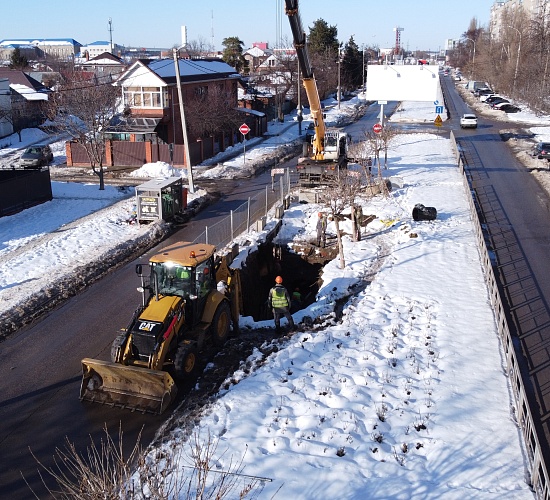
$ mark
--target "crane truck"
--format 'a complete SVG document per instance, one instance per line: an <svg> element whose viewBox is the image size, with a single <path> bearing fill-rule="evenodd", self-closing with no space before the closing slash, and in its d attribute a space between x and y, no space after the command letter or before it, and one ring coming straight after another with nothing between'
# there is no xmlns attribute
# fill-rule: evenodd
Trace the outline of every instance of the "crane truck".
<svg viewBox="0 0 550 500"><path fill-rule="evenodd" d="M198 354L207 343L221 349L228 336L232 322L234 332L238 331L238 321L243 308L239 269L230 269L231 254L216 258L215 247L211 245L180 242L169 246L150 258L148 276L144 275L142 264L136 265L136 271L141 280L142 304L136 310L128 326L117 335L112 344L110 361L86 358L81 361L83 374L79 399L146 412L161 414L176 397L177 391L176 381L188 377L194 372ZM224 284L224 290L217 290L220 281Z"/></svg>
<svg viewBox="0 0 550 500"><path fill-rule="evenodd" d="M349 134L337 129L327 129L316 82L308 53L306 38L298 8L298 0L285 0L285 11L290 23L292 34L302 76L303 84L309 102L314 135L306 142L305 156L300 159L297 165L297 169L301 186L316 186L330 183L337 177L340 169L347 168L350 138Z"/></svg>

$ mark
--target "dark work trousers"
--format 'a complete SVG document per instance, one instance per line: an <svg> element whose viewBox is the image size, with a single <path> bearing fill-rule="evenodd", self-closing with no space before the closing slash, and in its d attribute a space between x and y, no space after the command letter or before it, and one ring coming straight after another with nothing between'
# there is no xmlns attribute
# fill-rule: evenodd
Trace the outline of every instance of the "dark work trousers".
<svg viewBox="0 0 550 500"><path fill-rule="evenodd" d="M291 328L293 329L295 325L291 314L288 307L284 308L273 308L273 313L275 325L277 331L280 330L280 321L283 316L287 319L289 323Z"/></svg>

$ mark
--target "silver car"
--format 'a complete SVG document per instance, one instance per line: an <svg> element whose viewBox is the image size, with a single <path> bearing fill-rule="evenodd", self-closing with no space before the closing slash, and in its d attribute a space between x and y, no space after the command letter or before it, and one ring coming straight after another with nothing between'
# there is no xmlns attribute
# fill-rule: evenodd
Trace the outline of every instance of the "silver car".
<svg viewBox="0 0 550 500"><path fill-rule="evenodd" d="M20 165L24 168L39 168L45 165L47 165L53 161L53 154L50 147L45 144L36 144L27 148L21 156L20 159Z"/></svg>

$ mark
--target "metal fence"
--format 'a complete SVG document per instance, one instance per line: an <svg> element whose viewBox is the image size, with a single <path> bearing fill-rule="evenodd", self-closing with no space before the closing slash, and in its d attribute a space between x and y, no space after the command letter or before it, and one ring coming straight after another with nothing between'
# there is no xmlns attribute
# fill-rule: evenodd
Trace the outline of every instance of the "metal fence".
<svg viewBox="0 0 550 500"><path fill-rule="evenodd" d="M280 206L282 210L287 207L287 200L296 181L292 179L290 169L276 169L271 173L279 178L270 186L266 186L265 190L250 198L235 210L230 211L229 215L211 226L206 226L204 231L193 242L211 244L220 249L230 244L238 236L251 230L251 228L262 229L266 221L269 210L275 206Z"/></svg>
<svg viewBox="0 0 550 500"><path fill-rule="evenodd" d="M464 187L473 196L468 196L470 210L474 224L485 273L485 278L489 291L499 335L504 351L506 362L507 372L515 400L515 415L524 440L529 461L529 470L531 485L537 498L543 500L550 500L549 479L547 467L545 463L526 392L512 338L506 317L505 311L498 287L498 283L493 270L490 254L486 245L485 237L476 206L476 194L470 185L464 167L463 159L457 147L455 138L451 131L451 140L458 158L458 165L462 175Z"/></svg>
<svg viewBox="0 0 550 500"><path fill-rule="evenodd" d="M50 174L48 167L34 170L15 169L9 170L0 170L0 217L12 214L24 209L52 200L52 194Z"/></svg>

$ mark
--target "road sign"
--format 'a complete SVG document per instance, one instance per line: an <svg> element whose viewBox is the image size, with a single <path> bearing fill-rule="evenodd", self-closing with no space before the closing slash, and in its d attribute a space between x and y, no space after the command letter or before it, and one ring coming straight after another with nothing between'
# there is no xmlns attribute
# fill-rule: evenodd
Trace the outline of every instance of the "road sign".
<svg viewBox="0 0 550 500"><path fill-rule="evenodd" d="M377 123L373 125L373 131L377 134L379 134L382 130L383 127L382 126L380 123Z"/></svg>
<svg viewBox="0 0 550 500"><path fill-rule="evenodd" d="M442 120L440 115L438 114L435 120L434 119L434 124L435 126L440 127L442 126Z"/></svg>
<svg viewBox="0 0 550 500"><path fill-rule="evenodd" d="M438 115L443 113L443 106L439 105L437 106L436 107L436 111L435 111Z"/></svg>
<svg viewBox="0 0 550 500"><path fill-rule="evenodd" d="M250 131L250 130L249 126L245 123L243 123L239 128L239 130L243 136L249 133Z"/></svg>

